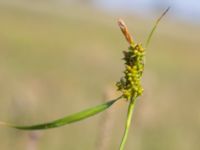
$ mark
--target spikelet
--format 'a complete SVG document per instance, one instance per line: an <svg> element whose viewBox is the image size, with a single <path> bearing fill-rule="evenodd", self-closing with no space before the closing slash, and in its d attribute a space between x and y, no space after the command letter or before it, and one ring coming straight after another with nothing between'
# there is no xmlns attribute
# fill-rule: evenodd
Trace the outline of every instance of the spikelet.
<svg viewBox="0 0 200 150"><path fill-rule="evenodd" d="M143 89L141 85L141 79L144 68L144 49L141 44L134 44L134 43L133 39L128 30L128 29L123 20L119 19L118 22L118 24L120 28L126 39L130 45L128 50L126 51L124 51L124 56L125 66L124 75L120 80L120 81L116 83L116 85L118 88L118 90L122 92L125 99L129 100L133 98L135 98L141 95L143 91Z"/></svg>

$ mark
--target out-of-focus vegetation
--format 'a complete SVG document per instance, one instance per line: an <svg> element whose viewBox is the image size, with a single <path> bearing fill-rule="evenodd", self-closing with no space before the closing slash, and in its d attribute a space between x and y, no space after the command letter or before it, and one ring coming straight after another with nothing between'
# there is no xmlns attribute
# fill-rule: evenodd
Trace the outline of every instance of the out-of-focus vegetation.
<svg viewBox="0 0 200 150"><path fill-rule="evenodd" d="M31 1L28 3L14 3L0 2L0 99L0 120L18 123L19 124L29 124L49 121L97 104L104 100L103 96L108 86L115 88L115 83L121 75L123 66L121 59L122 55L122 50L126 49L127 45L116 24L117 15L110 15L96 10L90 6L70 4L62 5L52 3L40 2L40 4ZM166 18L160 25L147 52L147 57L143 82L145 89L144 94L137 103L136 111L134 113L134 120L127 144L127 149L150 150L199 150L200 146L199 142L200 136L200 111L199 107L200 103L200 77L199 43L200 37L200 27L175 21L171 21ZM37 145L38 149L47 150L63 149L76 150L84 149L91 150L97 149L97 140L101 130L102 119L103 115L99 115L87 120L61 128L39 132ZM24 132L6 128L0 128L0 146L2 150L25 150L31 147L30 140L37 139L37 137L31 135L31 132ZM112 109L116 109L112 119L115 121L113 129L109 130L111 139L110 144L110 149L117 149L123 132L123 127L126 114L127 103L121 103ZM126 21L136 41L144 40L156 17L148 20L141 19L136 16L122 16Z"/></svg>

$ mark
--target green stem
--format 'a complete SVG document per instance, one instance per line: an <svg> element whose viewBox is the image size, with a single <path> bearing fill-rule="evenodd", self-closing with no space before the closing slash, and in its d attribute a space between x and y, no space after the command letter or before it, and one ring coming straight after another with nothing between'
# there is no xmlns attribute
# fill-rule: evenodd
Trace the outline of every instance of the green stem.
<svg viewBox="0 0 200 150"><path fill-rule="evenodd" d="M124 150L124 147L127 139L130 126L132 118L132 116L135 104L135 99L132 99L129 104L128 110L126 123L125 128L124 134L120 145L120 150Z"/></svg>

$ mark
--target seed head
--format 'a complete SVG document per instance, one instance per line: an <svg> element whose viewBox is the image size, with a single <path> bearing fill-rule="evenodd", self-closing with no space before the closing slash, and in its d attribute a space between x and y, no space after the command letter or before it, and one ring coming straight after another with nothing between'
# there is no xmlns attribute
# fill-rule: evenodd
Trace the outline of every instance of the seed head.
<svg viewBox="0 0 200 150"><path fill-rule="evenodd" d="M135 98L141 95L143 91L143 89L141 85L141 79L144 67L144 49L141 44L134 44L131 36L129 32L128 33L128 29L123 20L119 19L118 22L118 24L127 41L129 42L130 46L128 50L123 52L124 56L123 60L125 61L125 66L124 75L117 84L118 90L122 92L125 99L129 100L134 97Z"/></svg>

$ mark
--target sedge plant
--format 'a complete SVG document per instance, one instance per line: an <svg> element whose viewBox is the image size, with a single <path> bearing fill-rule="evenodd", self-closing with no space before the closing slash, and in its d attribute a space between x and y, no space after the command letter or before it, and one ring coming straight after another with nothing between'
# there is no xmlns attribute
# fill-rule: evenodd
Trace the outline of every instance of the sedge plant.
<svg viewBox="0 0 200 150"><path fill-rule="evenodd" d="M129 45L128 50L123 52L124 56L123 59L125 62L125 68L123 77L116 83L117 89L119 91L123 94L122 95L115 99L88 109L79 112L50 122L44 123L25 126L18 125L10 123L2 122L0 122L0 126L5 126L21 130L42 130L60 127L65 125L79 121L95 115L103 111L104 111L110 107L116 102L119 100L124 99L129 103L126 122L125 127L124 133L119 148L119 150L124 150L125 144L126 143L132 118L133 111L134 109L135 103L138 97L142 95L143 91L142 85L141 84L141 80L144 69L145 50L148 46L152 37L152 36L156 29L160 21L167 12L168 12L169 8L167 8L163 13L156 21L150 33L147 38L145 45L145 49L141 44L136 43L130 33L126 25L122 19L118 19L118 24L125 38Z"/></svg>

